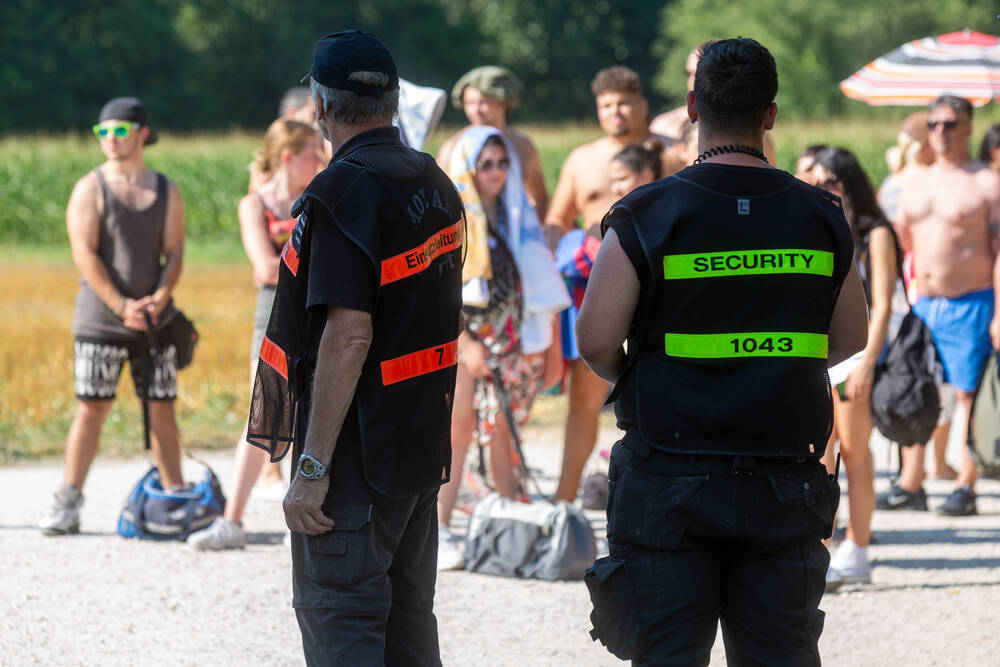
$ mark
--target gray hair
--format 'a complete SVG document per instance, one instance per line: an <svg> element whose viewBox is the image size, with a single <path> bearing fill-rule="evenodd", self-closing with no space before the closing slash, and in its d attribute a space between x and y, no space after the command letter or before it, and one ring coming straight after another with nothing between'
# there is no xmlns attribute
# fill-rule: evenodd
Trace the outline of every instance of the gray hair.
<svg viewBox="0 0 1000 667"><path fill-rule="evenodd" d="M973 107L970 101L964 98L954 95L946 94L937 98L930 103L929 108L931 111L939 107L946 106L952 109L957 115L962 114L971 121L973 116Z"/></svg>
<svg viewBox="0 0 1000 667"><path fill-rule="evenodd" d="M322 100L324 113L338 123L349 125L366 125L378 123L390 123L398 111L399 89L388 90L378 97L365 96L346 90L331 88L311 79L310 83L311 89ZM361 71L349 74L349 80L369 85L386 86L389 82L389 77L385 73Z"/></svg>

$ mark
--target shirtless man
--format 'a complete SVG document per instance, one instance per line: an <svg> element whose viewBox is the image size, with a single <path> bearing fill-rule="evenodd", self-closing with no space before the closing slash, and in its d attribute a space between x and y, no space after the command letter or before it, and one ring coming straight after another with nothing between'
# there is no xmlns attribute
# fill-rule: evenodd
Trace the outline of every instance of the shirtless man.
<svg viewBox="0 0 1000 667"><path fill-rule="evenodd" d="M686 103L674 109L657 115L650 124L650 131L667 137L674 140L681 141L686 126L691 124L688 114ZM687 76L687 91L693 90L695 73L700 55L703 49L709 42L704 42L696 47L689 53L685 65ZM769 163L776 165L777 156L775 146L770 134L764 133L764 152ZM681 157L686 143L682 141L678 148L677 157ZM693 139L693 143L698 144L696 135ZM691 161L686 161L685 166Z"/></svg>
<svg viewBox="0 0 1000 667"><path fill-rule="evenodd" d="M903 184L897 221L904 251L913 250L920 300L912 307L932 331L945 368L946 380L955 390L957 404L953 418L960 433L966 433L978 377L992 348L1000 348L1000 310L994 301L1000 293L1000 264L997 260L997 223L1000 218L1000 175L969 156L969 142L972 130L972 105L965 99L944 95L929 105L930 142L937 159L928 169L911 171ZM879 509L926 509L926 496L923 490L925 445L916 444L903 448L902 470L898 482L878 500ZM974 486L978 473L968 448L963 447L962 463L955 489L937 512L955 516L976 514Z"/></svg>
<svg viewBox="0 0 1000 667"><path fill-rule="evenodd" d="M524 188L534 206L540 220L545 220L548 209L549 198L545 183L538 150L527 136L508 125L509 114L517 106L519 93L523 86L513 73L505 68L492 66L482 66L474 69L463 75L455 85L452 92L452 102L456 108L464 111L470 125L489 125L501 131L514 145L521 165ZM445 170L452 152L463 129L445 141L439 150L436 161Z"/></svg>
<svg viewBox="0 0 1000 667"><path fill-rule="evenodd" d="M85 479L98 450L102 425L110 413L124 361L128 359L137 395L148 397L151 454L165 489L183 485L178 432L174 410L177 386L176 350L173 343L150 350L146 316L157 334L178 314L170 297L181 273L185 231L183 205L179 189L162 175L148 169L143 159L144 146L154 143L158 136L149 126L147 110L137 98L113 98L102 108L94 132L107 161L78 180L68 202L66 220L73 259L82 277L73 320L76 410L67 436L63 482L56 492L52 511L38 525L47 536L77 533Z"/></svg>
<svg viewBox="0 0 1000 667"><path fill-rule="evenodd" d="M554 247L559 237L574 228L578 215L582 218L583 227L595 234L604 215L619 198L613 193L609 167L613 157L629 144L641 144L652 138L668 145L674 142L650 133L647 126L648 104L643 96L638 75L627 67L617 66L598 71L591 85L596 102L599 123L606 136L574 149L563 164L546 222L550 240ZM608 385L594 374L579 357L574 342L564 346L564 354L569 360L569 413L567 417L561 478L554 498L572 503L576 498L583 468L596 442L599 411L608 393ZM681 166L665 150L663 158L663 176L674 174ZM573 325L568 319L564 320L563 341L571 340Z"/></svg>

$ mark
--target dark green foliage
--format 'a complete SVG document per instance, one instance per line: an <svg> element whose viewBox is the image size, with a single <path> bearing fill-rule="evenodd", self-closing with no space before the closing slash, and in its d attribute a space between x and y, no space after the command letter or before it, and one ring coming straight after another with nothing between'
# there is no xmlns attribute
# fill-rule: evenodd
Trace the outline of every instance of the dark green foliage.
<svg viewBox="0 0 1000 667"><path fill-rule="evenodd" d="M863 109L864 105L844 97L838 87L839 82L867 63L910 40L968 28L994 34L998 31L997 11L982 0L843 0L836 2L816 2L812 0L756 0L751 3L737 3L726 0L677 0L663 10L661 35L655 51L664 61L656 80L656 88L679 104L685 92L684 62L691 48L705 40L741 36L755 38L769 49L775 57L779 75L778 103L782 114L803 117L824 117Z"/></svg>

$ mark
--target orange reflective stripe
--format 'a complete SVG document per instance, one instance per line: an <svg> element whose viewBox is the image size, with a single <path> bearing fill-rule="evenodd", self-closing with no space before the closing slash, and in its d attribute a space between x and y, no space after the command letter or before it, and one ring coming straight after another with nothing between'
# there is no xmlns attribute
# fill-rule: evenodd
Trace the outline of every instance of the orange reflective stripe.
<svg viewBox="0 0 1000 667"><path fill-rule="evenodd" d="M457 361L457 339L454 341L408 354L400 357L382 362L381 367L383 382L385 386L403 381L408 379L440 370L455 365Z"/></svg>
<svg viewBox="0 0 1000 667"><path fill-rule="evenodd" d="M428 268L435 258L441 254L460 248L462 241L462 230L460 222L450 227L439 231L418 247L382 261L380 285L385 285L417 274Z"/></svg>
<svg viewBox="0 0 1000 667"><path fill-rule="evenodd" d="M292 245L292 241L290 238L286 243L281 254L282 259L293 275L297 275L297 271L299 263L299 257L295 249Z"/></svg>
<svg viewBox="0 0 1000 667"><path fill-rule="evenodd" d="M259 355L261 360L265 362L280 374L286 380L288 379L287 370L287 358L283 350L265 336L262 342Z"/></svg>

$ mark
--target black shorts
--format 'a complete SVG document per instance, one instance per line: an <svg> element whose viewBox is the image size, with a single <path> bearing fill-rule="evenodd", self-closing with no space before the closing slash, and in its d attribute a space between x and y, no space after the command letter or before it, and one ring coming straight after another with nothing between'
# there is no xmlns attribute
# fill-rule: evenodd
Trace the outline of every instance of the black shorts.
<svg viewBox="0 0 1000 667"><path fill-rule="evenodd" d="M109 400L114 399L124 360L128 360L137 396L148 395L149 400L172 401L177 397L177 380L176 347L171 344L162 349L151 349L143 338L133 342L110 341L78 336L74 341L75 362L74 367L75 396L81 400Z"/></svg>

